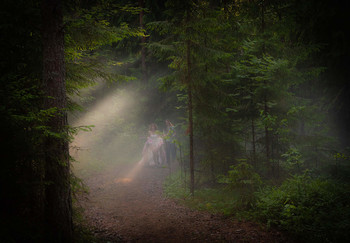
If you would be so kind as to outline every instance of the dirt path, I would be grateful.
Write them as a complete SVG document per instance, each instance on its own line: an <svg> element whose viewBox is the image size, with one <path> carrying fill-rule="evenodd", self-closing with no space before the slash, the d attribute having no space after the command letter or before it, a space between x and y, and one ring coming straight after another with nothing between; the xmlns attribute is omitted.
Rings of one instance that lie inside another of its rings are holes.
<svg viewBox="0 0 350 243"><path fill-rule="evenodd" d="M195 211L176 203L172 199L167 199L162 196L162 182L168 173L168 169L164 168L139 168L138 172L133 178L126 176L132 168L124 165L111 169L104 173L94 175L85 181L90 189L90 194L85 198L80 200L81 204L85 210L85 216L90 227L94 229L95 234L100 238L113 242L288 242L279 232L273 231L266 232L253 223L232 221L216 215L212 215L208 213Z"/></svg>

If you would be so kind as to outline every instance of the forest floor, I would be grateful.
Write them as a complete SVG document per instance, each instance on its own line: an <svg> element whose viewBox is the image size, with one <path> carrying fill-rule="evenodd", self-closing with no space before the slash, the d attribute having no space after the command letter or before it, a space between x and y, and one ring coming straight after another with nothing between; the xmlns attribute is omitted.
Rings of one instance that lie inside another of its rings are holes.
<svg viewBox="0 0 350 243"><path fill-rule="evenodd" d="M243 222L218 215L214 215L207 212L193 210L171 199L164 197L162 188L164 180L169 173L168 168L152 168L146 167L132 168L132 165L119 165L90 176L84 180L89 189L89 194L81 197L79 201L84 210L84 217L88 226L98 239L110 242L286 242L292 242L281 233L275 230L267 230L257 224L250 222Z"/></svg>

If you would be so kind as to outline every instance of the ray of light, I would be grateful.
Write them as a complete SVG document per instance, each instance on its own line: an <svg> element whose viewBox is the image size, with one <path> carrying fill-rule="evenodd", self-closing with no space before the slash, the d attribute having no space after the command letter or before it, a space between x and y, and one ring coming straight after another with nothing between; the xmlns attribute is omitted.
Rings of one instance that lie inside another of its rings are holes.
<svg viewBox="0 0 350 243"><path fill-rule="evenodd" d="M111 124L116 117L122 117L125 111L125 107L131 103L132 99L129 94L121 93L116 90L103 98L86 112L83 116L71 124L74 127L93 125L92 132L80 132L76 135L74 140L71 144L70 149L71 155L78 156L77 151L82 150L89 150L93 145L94 137L102 136L105 131Z"/></svg>
<svg viewBox="0 0 350 243"><path fill-rule="evenodd" d="M115 179L115 183L129 183L133 181L139 174L143 167L143 165L142 160L135 164L135 165L125 176L125 177Z"/></svg>

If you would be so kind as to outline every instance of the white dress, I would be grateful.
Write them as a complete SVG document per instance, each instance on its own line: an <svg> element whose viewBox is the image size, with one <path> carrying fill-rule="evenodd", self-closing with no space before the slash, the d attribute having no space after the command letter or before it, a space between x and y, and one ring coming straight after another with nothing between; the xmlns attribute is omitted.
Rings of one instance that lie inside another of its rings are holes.
<svg viewBox="0 0 350 243"><path fill-rule="evenodd" d="M164 156L162 156L162 150L163 140L159 135L155 134L151 134L147 139L143 149L143 157L140 163L144 165L152 166L159 165L164 163Z"/></svg>

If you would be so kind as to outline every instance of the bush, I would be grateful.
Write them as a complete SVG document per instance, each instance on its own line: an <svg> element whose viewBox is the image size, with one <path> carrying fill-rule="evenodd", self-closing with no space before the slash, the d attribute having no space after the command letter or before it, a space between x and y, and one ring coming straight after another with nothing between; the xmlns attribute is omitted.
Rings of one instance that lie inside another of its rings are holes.
<svg viewBox="0 0 350 243"><path fill-rule="evenodd" d="M231 191L235 191L239 193L240 199L238 203L238 207L243 208L249 208L254 203L255 199L255 195L254 193L261 184L262 183L259 174L255 173L252 166L248 164L243 160L239 164L231 166L227 175L222 175L218 178L218 182L226 184Z"/></svg>
<svg viewBox="0 0 350 243"><path fill-rule="evenodd" d="M270 187L256 193L257 197L256 210L258 217L270 226L274 225L286 230L299 238L310 241L325 242L344 242L350 238L350 204L349 200L350 196L349 185L339 183L325 179L313 179L305 174L301 176L296 176L287 180L279 187Z"/></svg>
<svg viewBox="0 0 350 243"><path fill-rule="evenodd" d="M179 173L167 178L164 184L164 194L166 197L178 199L178 201L189 207L197 210L201 210L208 211L215 214L218 213L226 216L230 216L237 213L242 211L237 209L238 201L240 197L237 193L225 187L219 186L212 188L203 188L195 190L194 196L192 197L188 188L185 187L184 182Z"/></svg>

